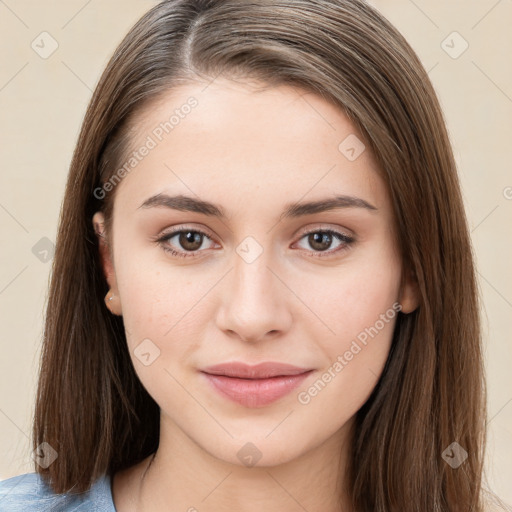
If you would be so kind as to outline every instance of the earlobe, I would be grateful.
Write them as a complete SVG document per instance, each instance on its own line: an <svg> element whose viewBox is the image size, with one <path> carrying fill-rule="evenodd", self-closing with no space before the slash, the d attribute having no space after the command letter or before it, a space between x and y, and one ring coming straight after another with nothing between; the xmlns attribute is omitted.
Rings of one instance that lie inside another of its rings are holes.
<svg viewBox="0 0 512 512"><path fill-rule="evenodd" d="M401 308L401 313L410 313L417 309L419 305L420 301L420 296L418 284L416 279L412 272L408 271L402 283L400 292L399 301Z"/></svg>
<svg viewBox="0 0 512 512"><path fill-rule="evenodd" d="M98 238L99 253L102 267L105 278L110 288L105 298L105 303L108 309L115 315L121 315L121 307L117 284L116 276L109 244L104 229L104 216L102 212L96 212L92 219L94 230Z"/></svg>

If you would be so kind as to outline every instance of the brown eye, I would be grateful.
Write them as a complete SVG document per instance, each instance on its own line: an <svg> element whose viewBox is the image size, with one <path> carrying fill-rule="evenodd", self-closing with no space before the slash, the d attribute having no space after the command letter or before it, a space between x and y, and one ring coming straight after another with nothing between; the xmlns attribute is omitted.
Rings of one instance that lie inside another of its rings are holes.
<svg viewBox="0 0 512 512"><path fill-rule="evenodd" d="M323 251L328 250L333 241L333 237L330 233L324 232L317 232L308 234L308 242L312 248L319 251Z"/></svg>
<svg viewBox="0 0 512 512"><path fill-rule="evenodd" d="M187 257L199 255L205 247L203 245L206 239L213 244L213 240L205 233L199 230L185 229L181 229L165 234L156 240L162 247L166 251L174 256L183 257Z"/></svg>
<svg viewBox="0 0 512 512"><path fill-rule="evenodd" d="M198 250L201 246L203 241L203 234L195 231L183 231L178 234L178 240L181 247L187 251L194 251Z"/></svg>
<svg viewBox="0 0 512 512"><path fill-rule="evenodd" d="M313 252L314 256L324 257L324 252L326 257L344 250L348 248L355 240L354 238L337 231L331 230L318 230L306 233L302 236L301 240L305 239L308 247L300 247ZM334 242L338 242L335 248L330 250Z"/></svg>

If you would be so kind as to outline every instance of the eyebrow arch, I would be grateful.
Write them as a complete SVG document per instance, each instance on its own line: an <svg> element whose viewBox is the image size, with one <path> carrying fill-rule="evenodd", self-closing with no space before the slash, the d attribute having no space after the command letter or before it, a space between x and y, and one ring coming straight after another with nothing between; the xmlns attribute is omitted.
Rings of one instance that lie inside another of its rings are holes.
<svg viewBox="0 0 512 512"><path fill-rule="evenodd" d="M296 218L312 214L344 208L361 208L375 212L377 208L363 199L357 197L344 195L339 195L332 198L308 202L299 202L287 204L280 218ZM183 211L188 211L202 214L227 220L227 216L224 209L220 206L213 203L192 197L183 195L168 196L170 195L160 193L150 197L141 204L139 208L161 207Z"/></svg>

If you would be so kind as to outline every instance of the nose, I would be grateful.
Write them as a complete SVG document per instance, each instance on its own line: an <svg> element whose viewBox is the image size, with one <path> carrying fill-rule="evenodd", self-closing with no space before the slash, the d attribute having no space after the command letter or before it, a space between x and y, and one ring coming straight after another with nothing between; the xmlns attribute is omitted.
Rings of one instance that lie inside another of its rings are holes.
<svg viewBox="0 0 512 512"><path fill-rule="evenodd" d="M293 295L290 290L283 282L287 279L279 276L279 272L268 255L269 251L264 250L255 261L249 262L237 254L234 255L234 268L226 277L222 292L222 296L217 314L217 327L232 337L237 337L248 342L256 342L276 336L290 329L292 321L292 314L290 308L290 301Z"/></svg>

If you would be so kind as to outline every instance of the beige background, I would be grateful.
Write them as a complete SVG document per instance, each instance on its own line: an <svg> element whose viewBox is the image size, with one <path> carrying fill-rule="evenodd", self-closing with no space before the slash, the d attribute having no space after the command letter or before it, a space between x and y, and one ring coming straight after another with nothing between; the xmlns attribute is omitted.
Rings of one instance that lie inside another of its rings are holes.
<svg viewBox="0 0 512 512"><path fill-rule="evenodd" d="M46 293L51 253L44 253L55 239L57 220L68 167L85 109L100 74L113 50L129 28L155 2L147 0L54 0L42 2L34 0L0 0L0 33L3 63L0 69L1 154L0 189L1 260L0 271L0 303L2 334L0 366L0 479L33 470L30 454L30 432ZM512 52L512 0L479 0L467 1L373 0L373 4L398 27L418 53L430 75L442 103L460 170L465 201L475 249L484 308L484 333L489 395L489 430L487 468L491 488L506 501L512 501L512 442L512 265L511 221L512 217L512 72L510 56ZM51 49L52 37L59 46L46 60L37 54Z"/></svg>

